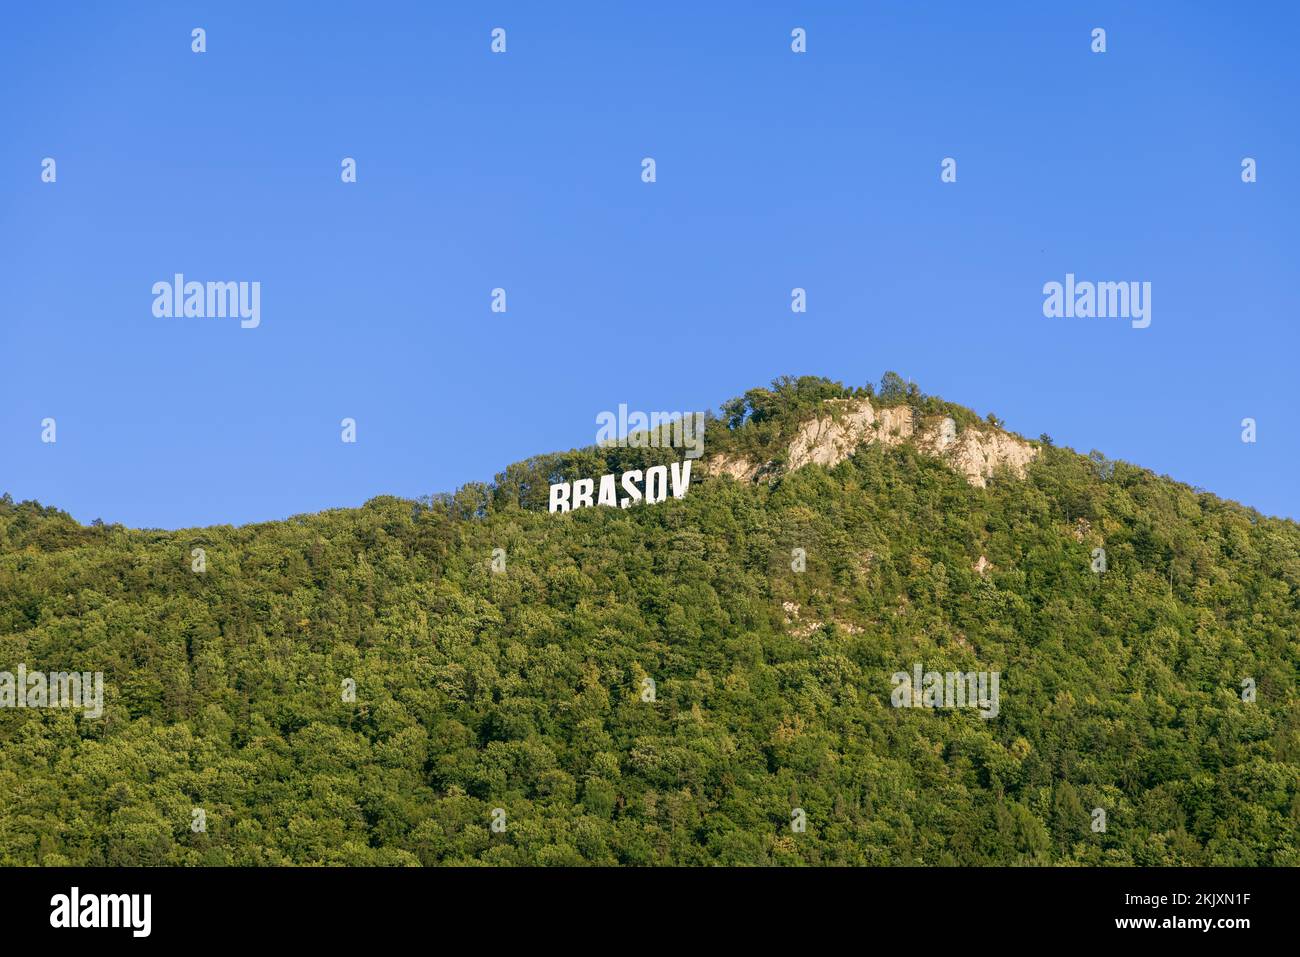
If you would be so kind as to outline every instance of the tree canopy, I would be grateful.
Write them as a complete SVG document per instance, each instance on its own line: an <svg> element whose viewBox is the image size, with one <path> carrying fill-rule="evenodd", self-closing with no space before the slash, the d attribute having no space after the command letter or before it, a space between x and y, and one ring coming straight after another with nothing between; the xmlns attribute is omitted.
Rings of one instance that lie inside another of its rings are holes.
<svg viewBox="0 0 1300 957"><path fill-rule="evenodd" d="M831 470L814 465L760 483L698 479L684 498L652 506L546 514L546 483L558 476L597 475L676 455L676 449L586 448L511 465L493 481L417 502L393 497L280 522L167 531L81 525L55 508L0 498L0 669L103 671L106 710L94 720L73 709L0 709L0 862L7 864L859 864L1300 865L1300 705L1296 692L1300 626L1300 528L1126 464L1045 444L1025 479L998 478L982 489L911 447L865 447ZM803 377L744 394L711 420L706 453L787 435L824 400L867 393ZM1000 714L890 707L890 675L916 662L930 669L1001 672ZM887 380L886 400L957 409Z"/></svg>

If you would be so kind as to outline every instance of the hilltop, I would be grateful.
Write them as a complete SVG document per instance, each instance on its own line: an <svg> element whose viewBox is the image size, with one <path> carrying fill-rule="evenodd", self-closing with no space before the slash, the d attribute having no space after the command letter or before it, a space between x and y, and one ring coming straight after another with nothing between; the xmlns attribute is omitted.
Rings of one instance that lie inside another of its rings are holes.
<svg viewBox="0 0 1300 957"><path fill-rule="evenodd" d="M0 669L103 671L104 716L91 720L70 709L0 709L0 862L8 864L1134 864L1300 865L1300 527L1123 463L1024 438L888 373L879 386L850 387L814 377L782 380L727 402L708 421L698 480L683 498L632 508L546 513L548 483L678 460L679 448L587 448L540 456L508 467L492 481L416 501L393 497L280 522L163 532L78 524L58 509L0 498ZM895 707L895 676L913 669L1001 675L998 709Z"/></svg>

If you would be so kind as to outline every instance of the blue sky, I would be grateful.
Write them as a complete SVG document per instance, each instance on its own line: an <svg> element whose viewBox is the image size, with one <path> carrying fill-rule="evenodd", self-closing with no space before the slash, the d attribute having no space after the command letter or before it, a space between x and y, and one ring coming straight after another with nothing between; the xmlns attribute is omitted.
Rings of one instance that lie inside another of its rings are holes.
<svg viewBox="0 0 1300 957"><path fill-rule="evenodd" d="M782 374L818 374L861 385L892 367L942 397L1003 417L1011 430L1126 459L1277 515L1300 517L1300 427L1296 417L1298 14L1294 3L895 3L403 4L130 3L9 6L0 36L0 269L7 306L0 320L0 490L69 510L76 518L164 528L267 520L394 495L448 491L532 454L590 444L602 409L704 409ZM1042 286L1070 272L1082 279L1151 281L1153 322L1044 318ZM261 321L155 318L151 285L180 271L189 279L260 281ZM491 288L507 289L508 313L489 311ZM340 182L342 157L357 159L358 183ZM940 183L942 158L958 160L958 182ZM489 52L492 28L507 29L507 53ZM808 313L790 312L794 286L807 288ZM807 29L808 53L790 52L792 28ZM342 418L357 419L358 443L340 442ZM207 29L207 53L191 53L191 28ZM1240 182L1245 156L1258 160L1258 183ZM1090 52L1092 28L1107 29L1107 53ZM40 182L42 158L57 159L57 183ZM1258 420L1258 442L1241 442L1242 418ZM58 443L41 443L43 418L56 418ZM656 158L657 183L641 182L641 159Z"/></svg>

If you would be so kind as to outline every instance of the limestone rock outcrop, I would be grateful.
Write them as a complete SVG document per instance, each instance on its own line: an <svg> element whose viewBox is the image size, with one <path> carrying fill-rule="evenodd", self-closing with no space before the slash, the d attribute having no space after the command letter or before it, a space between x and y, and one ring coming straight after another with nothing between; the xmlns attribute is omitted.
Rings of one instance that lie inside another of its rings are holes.
<svg viewBox="0 0 1300 957"><path fill-rule="evenodd" d="M876 407L869 399L827 400L821 414L802 423L787 449L785 471L816 464L831 468L848 458L862 444L879 443L890 447L913 441L919 451L940 458L974 486L983 488L998 469L1005 468L1020 479L1040 450L1028 442L991 425L969 426L959 432L952 417L937 417L919 424L911 406ZM740 455L721 454L704 460L704 473L717 476L728 475L740 481L754 481L774 472L771 463L757 462Z"/></svg>

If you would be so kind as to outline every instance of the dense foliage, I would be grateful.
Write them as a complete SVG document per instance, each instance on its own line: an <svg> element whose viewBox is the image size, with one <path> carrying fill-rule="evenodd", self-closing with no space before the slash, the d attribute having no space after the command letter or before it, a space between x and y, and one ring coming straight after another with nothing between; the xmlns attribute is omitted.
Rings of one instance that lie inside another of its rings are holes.
<svg viewBox="0 0 1300 957"><path fill-rule="evenodd" d="M1300 625L1300 528L1134 467L1046 445L1026 478L974 488L940 462L904 448L866 447L830 471L816 465L755 485L696 477L685 499L652 506L545 514L545 483L558 475L593 475L676 453L659 449L584 450L522 462L487 484L419 503L393 498L281 522L169 532L80 525L58 510L0 499L0 667L105 672L105 715L93 721L70 709L0 709L0 863L9 864L1155 864L1300 865L1300 703L1296 691ZM709 447L765 448L826 399L864 393L802 378L729 402L710 424ZM916 662L928 668L1000 671L1001 713L891 708L891 674ZM876 401L914 403L928 412L955 408L888 379ZM1107 549L1107 571L1092 572L1095 547ZM192 572L191 551L206 550L206 572ZM793 548L806 549L806 572L792 570ZM1093 808L1106 810L1105 832L1091 830ZM191 830L194 808L206 812L206 832ZM791 830L793 809L805 810L806 831ZM505 831L491 829L493 808L504 810ZM505 571L493 571L493 549L504 549ZM1258 698L1243 702L1244 680L1253 680Z"/></svg>

